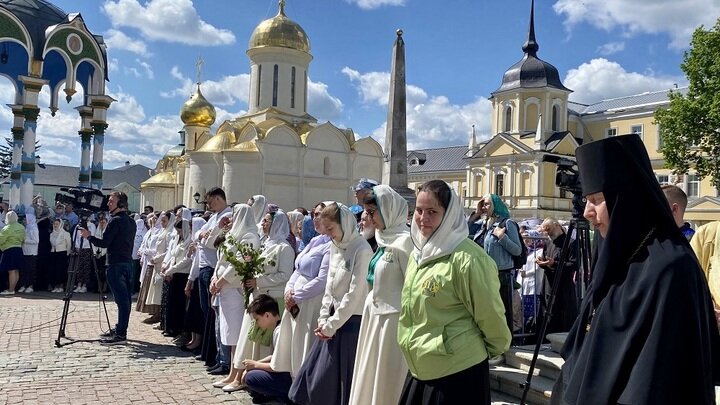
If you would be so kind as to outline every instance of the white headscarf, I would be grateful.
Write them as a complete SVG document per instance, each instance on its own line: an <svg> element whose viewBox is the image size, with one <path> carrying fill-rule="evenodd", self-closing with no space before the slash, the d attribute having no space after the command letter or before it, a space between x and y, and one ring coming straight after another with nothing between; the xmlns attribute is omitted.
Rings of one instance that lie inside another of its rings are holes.
<svg viewBox="0 0 720 405"><path fill-rule="evenodd" d="M147 233L147 229L143 220L141 219L137 219L135 220L136 226L136 234L135 238L138 239L143 239L145 234Z"/></svg>
<svg viewBox="0 0 720 405"><path fill-rule="evenodd" d="M287 239L289 232L288 220L286 214L279 208L272 217L272 222L264 244L266 249L281 243L287 243Z"/></svg>
<svg viewBox="0 0 720 405"><path fill-rule="evenodd" d="M192 219L192 213L190 209L184 207L182 208L181 209L181 213L180 217L190 222Z"/></svg>
<svg viewBox="0 0 720 405"><path fill-rule="evenodd" d="M233 209L232 229L227 233L241 243L248 243L257 248L260 244L260 239L257 230L254 214L251 207L246 204L236 204Z"/></svg>
<svg viewBox="0 0 720 405"><path fill-rule="evenodd" d="M302 227L301 221L305 218L304 217L301 212L295 211L294 210L287 213L288 214L291 232L293 227Z"/></svg>
<svg viewBox="0 0 720 405"><path fill-rule="evenodd" d="M340 260L344 261L348 271L352 271L354 264L356 254L363 246L370 248L367 242L358 231L357 222L354 214L350 211L348 207L341 203L337 202L331 204L336 204L340 211L339 225L343 234L342 238L340 242L332 239L330 263L336 263Z"/></svg>
<svg viewBox="0 0 720 405"><path fill-rule="evenodd" d="M252 206L252 211L254 216L255 222L259 227L263 218L265 214L267 204L265 196L261 195L255 195L251 198L253 198L254 202Z"/></svg>
<svg viewBox="0 0 720 405"><path fill-rule="evenodd" d="M206 221L201 217L193 217L192 220L192 232L193 236L192 239L196 241L198 237L200 229L206 224Z"/></svg>
<svg viewBox="0 0 720 405"><path fill-rule="evenodd" d="M18 216L16 212L12 210L10 211L8 211L5 216L5 222L6 226L8 224L17 223L18 221Z"/></svg>
<svg viewBox="0 0 720 405"><path fill-rule="evenodd" d="M389 186L385 185L377 185L372 190L375 197L378 211L385 227L383 230L376 229L375 236L377 242L379 246L388 247L402 250L409 254L410 252L409 246L412 246L410 239L410 230L407 224L408 208L408 204L406 200Z"/></svg>
<svg viewBox="0 0 720 405"><path fill-rule="evenodd" d="M445 212L441 223L429 239L425 240L413 219L411 226L411 235L415 246L413 255L419 266L433 259L451 254L463 240L468 237L468 227L464 217L463 209L458 196L454 190L449 186L451 194L449 205Z"/></svg>

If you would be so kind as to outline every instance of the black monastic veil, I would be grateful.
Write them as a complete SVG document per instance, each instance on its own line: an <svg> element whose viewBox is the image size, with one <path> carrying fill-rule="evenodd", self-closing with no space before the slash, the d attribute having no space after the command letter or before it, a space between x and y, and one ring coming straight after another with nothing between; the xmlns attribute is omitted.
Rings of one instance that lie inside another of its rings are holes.
<svg viewBox="0 0 720 405"><path fill-rule="evenodd" d="M598 247L592 270L592 280L582 304L580 312L561 353L566 360L554 389L551 404L714 404L713 366L718 364L718 332L706 281L691 249L672 219L668 204L652 171L649 158L643 143L637 135L625 135L589 143L578 148L576 153L584 195L602 191L610 219L604 240Z"/></svg>

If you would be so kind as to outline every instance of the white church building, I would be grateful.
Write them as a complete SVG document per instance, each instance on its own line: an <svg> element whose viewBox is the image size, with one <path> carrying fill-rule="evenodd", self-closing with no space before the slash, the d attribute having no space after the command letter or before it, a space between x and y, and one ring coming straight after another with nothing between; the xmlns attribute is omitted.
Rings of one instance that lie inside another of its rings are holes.
<svg viewBox="0 0 720 405"><path fill-rule="evenodd" d="M274 17L261 22L252 32L247 52L251 66L248 111L245 115L221 123L213 135L210 130L216 119L215 109L203 96L198 82L197 90L183 106L180 113L184 124L180 144L169 150L157 164L155 174L141 185L142 205L150 205L157 209L168 209L180 203L192 208L202 208L205 192L216 185L225 190L229 202L244 202L253 195L262 194L282 208L290 210L298 206L309 207L322 200L353 201L351 186L361 177L380 179L382 174L383 148L371 137L356 139L352 130L339 128L328 122L321 124L307 112L308 67L312 59L308 37L300 25L287 18L284 12L284 1L280 0L278 14Z"/></svg>

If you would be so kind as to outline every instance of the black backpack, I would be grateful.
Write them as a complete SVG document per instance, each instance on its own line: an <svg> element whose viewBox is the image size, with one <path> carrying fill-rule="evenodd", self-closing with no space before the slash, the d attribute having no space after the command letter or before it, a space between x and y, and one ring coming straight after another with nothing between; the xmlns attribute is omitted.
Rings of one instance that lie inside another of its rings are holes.
<svg viewBox="0 0 720 405"><path fill-rule="evenodd" d="M515 222L511 221L509 222L515 225L515 229L517 232L521 249L520 255L512 255L513 265L513 269L520 269L526 264L527 260L528 252L527 247L523 241L522 237L519 231L519 226ZM504 218L498 225L497 227L506 228L506 223L508 220L508 218Z"/></svg>

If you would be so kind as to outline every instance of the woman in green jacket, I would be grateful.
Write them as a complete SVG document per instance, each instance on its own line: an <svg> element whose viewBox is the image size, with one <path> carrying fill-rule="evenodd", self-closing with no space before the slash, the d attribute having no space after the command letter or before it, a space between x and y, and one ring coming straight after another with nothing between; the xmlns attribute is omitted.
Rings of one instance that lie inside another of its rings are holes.
<svg viewBox="0 0 720 405"><path fill-rule="evenodd" d="M9 286L8 290L0 292L1 295L11 295L15 293L15 289L19 276L19 270L22 266L23 260L23 254L22 247L25 237L25 231L23 226L18 223L18 215L13 211L8 211L5 217L5 221L6 225L0 230L0 249L2 252L0 259L0 274L7 272L8 276Z"/></svg>
<svg viewBox="0 0 720 405"><path fill-rule="evenodd" d="M444 181L434 180L422 185L418 193L411 231L414 249L409 260L402 292L398 336L398 340L410 371L404 386L400 404L411 405L452 404L467 403L469 397L477 404L490 404L488 357L502 354L510 347L511 335L505 320L503 304L500 297L498 272L495 263L478 245L468 238L468 228L458 196Z"/></svg>

